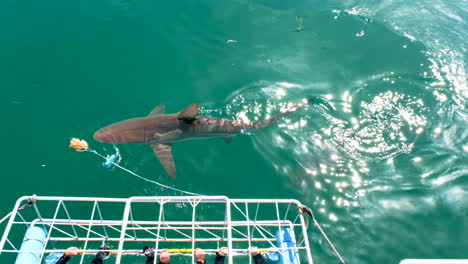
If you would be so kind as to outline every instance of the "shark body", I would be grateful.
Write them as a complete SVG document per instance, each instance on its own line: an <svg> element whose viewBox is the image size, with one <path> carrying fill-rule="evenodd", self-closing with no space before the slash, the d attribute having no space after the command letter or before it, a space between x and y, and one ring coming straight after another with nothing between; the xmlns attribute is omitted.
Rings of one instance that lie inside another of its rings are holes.
<svg viewBox="0 0 468 264"><path fill-rule="evenodd" d="M149 144L166 171L172 178L176 178L176 169L171 151L171 143L179 141L201 138L222 137L228 144L232 137L237 134L241 134L247 131L264 128L272 124L278 119L296 111L301 108L313 102L314 99L306 99L305 101L296 104L288 110L281 112L269 119L253 122L246 122L206 116L199 116L198 109L198 104L194 104L190 105L180 112L173 114L165 114L165 105L160 105L153 109L148 116L144 117L134 118L118 122L102 128L95 132L94 139L99 142L115 144L127 144L131 143L140 144Z"/></svg>

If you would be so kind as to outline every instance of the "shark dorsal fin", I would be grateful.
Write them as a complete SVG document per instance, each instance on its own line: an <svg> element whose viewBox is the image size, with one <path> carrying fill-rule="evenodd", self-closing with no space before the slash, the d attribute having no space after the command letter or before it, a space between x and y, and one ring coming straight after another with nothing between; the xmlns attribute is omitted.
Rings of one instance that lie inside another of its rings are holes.
<svg viewBox="0 0 468 264"><path fill-rule="evenodd" d="M163 104L159 104L161 105L156 106L149 114L148 116L152 116L164 114L165 110L165 105Z"/></svg>
<svg viewBox="0 0 468 264"><path fill-rule="evenodd" d="M198 116L198 104L191 104L183 110L178 114L178 119L181 120L192 120L196 119L196 116Z"/></svg>

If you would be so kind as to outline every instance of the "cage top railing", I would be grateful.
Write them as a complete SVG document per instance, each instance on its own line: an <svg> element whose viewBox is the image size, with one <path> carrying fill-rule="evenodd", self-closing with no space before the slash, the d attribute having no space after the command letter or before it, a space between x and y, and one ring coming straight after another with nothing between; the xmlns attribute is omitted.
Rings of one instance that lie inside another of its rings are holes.
<svg viewBox="0 0 468 264"><path fill-rule="evenodd" d="M158 251L164 248L181 249L173 251L174 254L187 255L194 264L193 250L200 245L206 246L209 255L211 248L228 247L229 253L227 259L229 264L233 264L233 257L245 255L248 247L257 246L266 252L277 249L275 232L287 227L298 240L294 249L298 251L308 263L313 263L307 233L307 222L302 214L295 212L302 204L294 199L231 199L225 196L138 196L126 198L75 197L53 196L35 196L32 209L21 211L21 203L31 200L31 196L23 196L17 200L0 241L0 253L18 253L22 238L15 237L13 233L25 232L26 228L32 226L40 226L46 230L47 236L41 251L41 261L46 253L63 252L67 246L80 246L82 254L79 263L86 263L85 255L97 252L99 243L110 243L116 248L111 251L115 256L115 263L120 264L125 255L142 255L137 249L143 243L147 243Z"/></svg>

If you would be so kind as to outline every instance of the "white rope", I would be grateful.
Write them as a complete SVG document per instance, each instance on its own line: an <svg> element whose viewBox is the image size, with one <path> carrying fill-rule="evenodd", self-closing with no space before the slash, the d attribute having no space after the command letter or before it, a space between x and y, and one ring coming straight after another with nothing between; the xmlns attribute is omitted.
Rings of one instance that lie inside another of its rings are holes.
<svg viewBox="0 0 468 264"><path fill-rule="evenodd" d="M245 220L251 221L253 220L249 219L247 215L238 207L236 203L232 203L232 204L238 211L239 212L247 219ZM253 226L260 234L263 238L268 239L268 237L266 237L260 228L263 228L260 226L255 225L257 224L253 224ZM270 240L266 240L269 242L272 247L276 247ZM263 231L267 232L269 231L265 230Z"/></svg>
<svg viewBox="0 0 468 264"><path fill-rule="evenodd" d="M97 207L98 213L102 223L103 220L103 217L99 206L99 202L97 205ZM106 226L105 225L101 226L103 227L103 230L105 234L106 238L109 238L109 236L107 232Z"/></svg>
<svg viewBox="0 0 468 264"><path fill-rule="evenodd" d="M20 207L19 207L17 211L18 213L23 210L28 208L35 203L35 195L33 195L28 199L28 203L23 205ZM3 217L0 221L0 224L2 224L7 218L11 216L12 212L9 212L8 214Z"/></svg>
<svg viewBox="0 0 468 264"><path fill-rule="evenodd" d="M17 249L12 242L8 239L6 240L11 247L15 250L17 251Z"/></svg>
<svg viewBox="0 0 468 264"><path fill-rule="evenodd" d="M339 253L324 231L322 229L320 225L316 219L311 209L307 207L306 207L307 209L310 213L310 215L314 223L317 227L330 246L334 252L335 254L339 259L342 264L346 264L344 260Z"/></svg>
<svg viewBox="0 0 468 264"><path fill-rule="evenodd" d="M199 194L182 190L169 186L162 184L156 181L150 180L133 172L126 168L125 168L114 162L112 162L113 165L127 172L132 175L137 177L145 181L155 184L164 188L170 189L179 192L184 193L189 195L200 196L204 196L201 194ZM97 155L101 157L106 160L108 159L96 151L91 149L88 149L88 151Z"/></svg>
<svg viewBox="0 0 468 264"><path fill-rule="evenodd" d="M11 211L10 214L9 212L6 216L5 214L5 218L4 216L0 221L0 224L6 220L12 213Z"/></svg>

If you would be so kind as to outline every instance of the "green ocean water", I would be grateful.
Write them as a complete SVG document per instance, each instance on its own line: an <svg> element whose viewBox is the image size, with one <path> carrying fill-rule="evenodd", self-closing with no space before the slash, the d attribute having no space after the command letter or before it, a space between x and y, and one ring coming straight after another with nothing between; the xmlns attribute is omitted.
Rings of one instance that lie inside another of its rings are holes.
<svg viewBox="0 0 468 264"><path fill-rule="evenodd" d="M0 96L2 152L0 161L2 180L0 210L2 216L10 211L18 197L31 194L44 195L121 197L177 194L146 183L116 168L105 169L96 155L75 152L67 147L71 137L87 139L91 147L104 154L115 153L114 146L93 141L92 135L98 128L124 119L147 115L157 104L165 104L167 113L177 112L192 103L200 103L201 114L252 121L264 119L307 97L320 95L333 105L334 112L319 106L311 106L281 120L271 127L235 137L229 145L219 138L175 143L173 150L179 177L174 181L166 174L147 145L119 145L121 165L149 178L184 190L210 195L224 195L234 198L295 198L310 206L332 241L348 263L396 263L405 258L468 258L468 144L467 21L468 3L464 1L309 1L259 0L215 1L134 1L112 0L108 1L4 1L0 3ZM315 263L339 263L318 232L310 231ZM0 263L9 263L2 254Z"/></svg>

